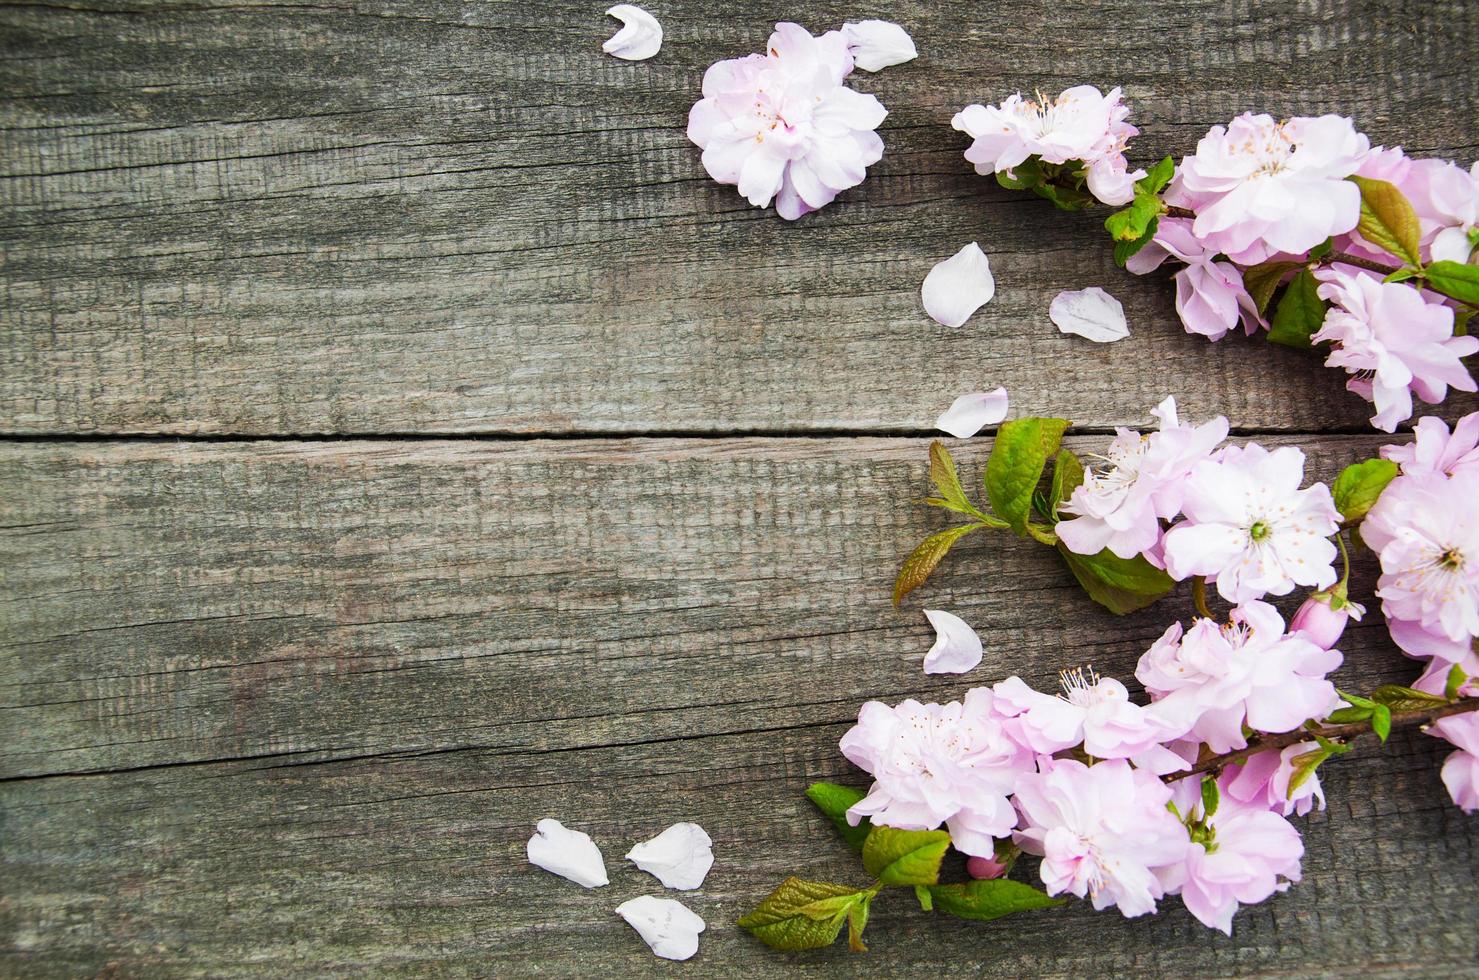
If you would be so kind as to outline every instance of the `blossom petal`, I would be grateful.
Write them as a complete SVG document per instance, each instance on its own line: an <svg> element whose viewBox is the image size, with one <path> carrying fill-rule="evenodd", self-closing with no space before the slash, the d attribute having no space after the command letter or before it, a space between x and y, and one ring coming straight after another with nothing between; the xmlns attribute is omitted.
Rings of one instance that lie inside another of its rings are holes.
<svg viewBox="0 0 1479 980"><path fill-rule="evenodd" d="M663 29L655 17L641 8L631 4L619 4L607 9L606 14L623 21L623 27L602 45L603 51L623 60L638 61L653 57L659 52L663 39Z"/></svg>
<svg viewBox="0 0 1479 980"><path fill-rule="evenodd" d="M1050 318L1064 334L1076 334L1097 343L1108 343L1129 337L1129 331L1123 308L1119 301L1099 287L1090 287L1082 290L1060 292L1050 303Z"/></svg>
<svg viewBox="0 0 1479 980"><path fill-rule="evenodd" d="M534 836L529 840L526 851L530 863L575 882L587 888L605 886L609 881L600 850L586 833L566 829L559 821L547 818L539 821Z"/></svg>
<svg viewBox="0 0 1479 980"><path fill-rule="evenodd" d="M983 647L978 634L962 619L950 613L936 610L925 610L924 614L937 632L936 641L926 655L923 662L924 672L930 674L955 674L964 673L976 667L982 661Z"/></svg>
<svg viewBox="0 0 1479 980"><path fill-rule="evenodd" d="M713 864L712 839L698 824L684 822L673 825L656 837L635 846L625 856L639 868L657 877L665 887L683 890L699 888Z"/></svg>
<svg viewBox="0 0 1479 980"><path fill-rule="evenodd" d="M642 896L619 905L615 911L638 932L657 956L672 960L687 960L698 951L698 934L706 929L703 919L675 900L650 896Z"/></svg>
<svg viewBox="0 0 1479 980"><path fill-rule="evenodd" d="M930 317L943 326L959 327L994 296L995 285L987 257L976 242L971 242L950 258L937 263L925 278L921 290L923 305Z"/></svg>
<svg viewBox="0 0 1479 980"><path fill-rule="evenodd" d="M951 406L936 420L935 427L958 438L968 438L984 427L998 424L1005 419L1008 408L1008 395L1005 388L999 387L993 391L964 394L955 399Z"/></svg>
<svg viewBox="0 0 1479 980"><path fill-rule="evenodd" d="M869 72L876 72L884 68L908 62L917 57L917 49L909 34L900 26L894 23L881 20L866 20L854 23L844 23L842 30L856 67Z"/></svg>

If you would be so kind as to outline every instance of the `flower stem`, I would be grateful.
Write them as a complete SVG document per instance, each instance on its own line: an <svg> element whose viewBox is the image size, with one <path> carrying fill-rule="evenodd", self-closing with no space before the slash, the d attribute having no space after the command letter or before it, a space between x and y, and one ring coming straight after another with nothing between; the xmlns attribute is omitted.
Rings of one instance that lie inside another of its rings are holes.
<svg viewBox="0 0 1479 980"><path fill-rule="evenodd" d="M1202 617L1208 619L1214 618L1208 606L1206 592L1206 579L1202 576L1194 576L1193 581L1192 592L1194 605L1198 614Z"/></svg>
<svg viewBox="0 0 1479 980"><path fill-rule="evenodd" d="M1255 737L1246 748L1216 756L1197 763L1188 771L1173 773L1163 777L1170 782L1192 775L1219 772L1227 766L1240 763L1260 752L1281 749L1320 737L1334 741L1342 741L1373 733L1368 720L1343 724L1317 726L1312 728L1300 728L1290 732L1277 734L1262 734ZM1392 728L1424 725L1442 718L1479 709L1479 697L1471 697L1424 709L1392 713Z"/></svg>

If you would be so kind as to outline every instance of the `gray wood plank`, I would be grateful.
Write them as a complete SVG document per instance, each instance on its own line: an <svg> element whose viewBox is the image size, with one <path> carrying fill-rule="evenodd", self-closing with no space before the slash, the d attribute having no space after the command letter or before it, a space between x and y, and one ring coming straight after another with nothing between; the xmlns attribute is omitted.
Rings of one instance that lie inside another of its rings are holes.
<svg viewBox="0 0 1479 980"><path fill-rule="evenodd" d="M928 918L899 895L878 911L867 958L835 951L780 958L731 923L787 872L858 881L858 868L799 794L815 778L859 782L835 745L863 699L947 698L1013 671L1046 685L1059 667L1087 661L1122 677L1169 620L1187 611L1186 596L1118 621L1083 600L1045 548L996 538L968 542L924 592L893 611L887 591L896 563L942 516L907 502L925 491L924 439L821 439L9 444L0 449L0 781L0 974L251 975L438 972L454 975L648 975L662 967L610 909L657 884L627 867L593 893L526 866L521 851L536 819L552 814L593 833L615 870L626 847L678 819L698 820L716 838L719 864L690 904L711 924L694 967L709 975L760 975L808 963L841 975L1182 975L1371 973L1452 976L1474 962L1479 826L1450 805L1436 774L1445 746L1413 732L1329 767L1330 810L1307 820L1306 883L1240 917L1232 940L1205 931L1172 902L1157 918L1128 921L1075 908L979 926ZM924 677L918 666L930 636L921 605L957 610L989 640L984 664L965 678ZM1350 632L1339 683L1360 689L1413 674L1374 618ZM1376 436L1304 438L1319 477L1376 448ZM962 468L974 477L990 442L963 443ZM1375 571L1366 560L1356 574L1367 591Z"/></svg>
<svg viewBox="0 0 1479 980"><path fill-rule="evenodd" d="M17 433L780 432L919 432L957 393L1005 383L1025 411L1062 413L1091 426L1130 421L1174 386L1191 411L1225 411L1250 429L1361 430L1367 413L1334 372L1313 372L1301 355L1235 340L1215 348L1179 330L1164 281L1138 281L1115 268L1094 216L1065 216L971 174L949 116L965 103L1086 81L1125 85L1144 129L1139 160L1190 149L1204 129L1243 110L1350 113L1377 140L1465 161L1474 157L1479 9L1473 3L1348 0L1313 3L1134 0L858 6L667 2L653 6L668 27L666 48L653 62L626 65L598 49L614 25L599 4L374 0L353 3L95 2L0 4L0 210L0 431ZM707 180L681 129L707 64L758 48L777 17L801 13L815 31L873 12L908 24L923 54L916 63L857 80L889 105L886 156L867 182L819 215L788 225ZM974 238L994 257L999 297L961 331L940 329L918 310L917 287L930 265ZM1136 336L1104 350L1058 335L1045 316L1051 295L1099 283L1124 299Z"/></svg>

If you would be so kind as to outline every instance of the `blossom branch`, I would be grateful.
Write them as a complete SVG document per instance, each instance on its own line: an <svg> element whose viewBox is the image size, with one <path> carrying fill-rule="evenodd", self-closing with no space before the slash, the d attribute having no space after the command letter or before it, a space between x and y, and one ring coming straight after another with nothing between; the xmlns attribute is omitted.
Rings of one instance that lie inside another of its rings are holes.
<svg viewBox="0 0 1479 980"><path fill-rule="evenodd" d="M1227 766L1240 763L1252 756L1265 751L1275 751L1320 737L1333 741L1341 741L1372 733L1369 721L1347 723L1298 729L1285 733L1259 736L1245 748L1213 757L1197 763L1190 770L1174 773L1164 777L1169 782L1189 776L1219 772ZM1470 697L1425 709L1392 713L1391 728L1425 725L1443 718L1479 709L1479 697Z"/></svg>
<svg viewBox="0 0 1479 980"><path fill-rule="evenodd" d="M1339 263L1357 267L1385 276L1391 275L1399 271L1397 267L1384 264L1345 252L1332 251L1319 260L1319 264L1330 264ZM1185 208L1167 205L1165 213L1168 217L1191 219L1197 217L1195 212Z"/></svg>

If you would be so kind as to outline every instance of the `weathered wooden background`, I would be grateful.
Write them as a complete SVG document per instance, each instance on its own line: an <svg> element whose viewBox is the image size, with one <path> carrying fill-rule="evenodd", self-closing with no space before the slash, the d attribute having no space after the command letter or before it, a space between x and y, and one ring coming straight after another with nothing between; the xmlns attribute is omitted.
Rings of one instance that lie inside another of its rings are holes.
<svg viewBox="0 0 1479 980"><path fill-rule="evenodd" d="M1460 974L1479 963L1479 822L1450 806L1435 772L1446 746L1413 732L1327 769L1330 809L1307 820L1306 882L1239 917L1231 940L1203 929L1175 903L1134 922L1075 908L976 925L927 916L902 897L877 907L868 953L772 954L731 924L786 873L856 881L859 869L800 795L812 779L858 780L834 747L863 699L952 695L1015 670L1036 683L1085 660L1123 675L1186 599L1117 622L1088 604L1045 549L999 539L970 540L915 602L887 603L895 564L940 518L919 507L929 424L956 393L1006 384L1018 413L1071 415L1083 449L1173 392L1191 417L1226 412L1241 434L1307 446L1318 477L1377 447L1363 404L1297 354L1235 339L1214 346L1180 332L1165 284L1116 271L1093 216L1066 216L972 175L947 119L962 104L1085 81L1125 87L1143 129L1137 159L1188 150L1204 129L1243 110L1350 113L1375 140L1467 162L1479 152L1479 7L1469 2L1328 2L650 3L668 30L662 54L638 65L603 57L604 2L0 2L0 975L765 975L801 965L839 975ZM887 104L886 155L866 182L820 214L790 225L707 180L681 129L705 65L761 47L773 21L791 16L818 31L871 15L902 21L919 42L919 61L855 81ZM627 847L679 819L700 821L716 839L717 866L689 904L710 923L694 962L661 963L610 909L659 885L619 860ZM973 239L992 256L999 297L959 332L937 327L918 310L917 287L930 265ZM524 864L523 843L543 815L586 829L605 847L613 885L590 893ZM1045 314L1053 293L1098 283L1124 299L1135 336L1106 348L1058 335ZM922 676L923 602L959 611L987 636L986 662L967 679ZM1412 676L1375 617L1348 634L1344 686ZM972 472L990 445L980 438L959 453Z"/></svg>

